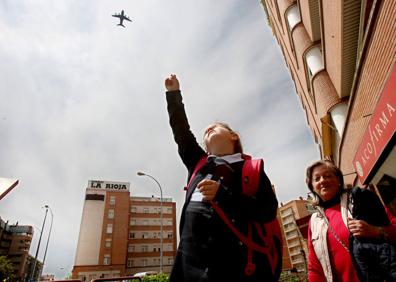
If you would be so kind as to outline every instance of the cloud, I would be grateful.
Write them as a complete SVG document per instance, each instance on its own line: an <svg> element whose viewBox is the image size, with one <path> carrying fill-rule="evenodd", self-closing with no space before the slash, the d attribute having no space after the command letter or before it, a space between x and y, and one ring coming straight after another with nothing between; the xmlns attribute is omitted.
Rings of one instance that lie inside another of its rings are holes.
<svg viewBox="0 0 396 282"><path fill-rule="evenodd" d="M31 1L5 1L0 3L0 73L0 87L1 177L20 178L20 184L1 201L0 214L3 219L40 227L44 216L43 204L51 205L54 215L54 224L47 256L45 272L54 273L59 277L73 266L86 185L90 179L131 182L131 194L144 196L159 195L157 186L149 179L137 176L136 171L143 171L156 177L161 182L166 197L172 197L177 203L178 219L184 199L184 190L187 174L179 158L168 123L163 82L168 73L177 73L180 80L188 116L197 140L201 140L203 127L216 120L226 121L241 134L246 152L264 158L267 172L276 188L279 201L286 202L300 196L305 196L304 171L307 164L318 156L301 107L279 49L266 22L264 12L258 2L233 1L186 1L176 0L162 3L152 0L136 2L126 1L68 1L53 3L47 0ZM116 26L118 20L110 16L123 8L132 20L125 29ZM35 252L38 236L36 231L31 253Z"/></svg>

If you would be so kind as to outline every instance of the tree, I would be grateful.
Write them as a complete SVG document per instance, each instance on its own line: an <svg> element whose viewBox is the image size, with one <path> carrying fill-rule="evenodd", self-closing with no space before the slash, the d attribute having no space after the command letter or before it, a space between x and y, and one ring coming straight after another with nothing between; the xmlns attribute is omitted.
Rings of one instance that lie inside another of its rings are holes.
<svg viewBox="0 0 396 282"><path fill-rule="evenodd" d="M159 274L147 276L142 279L143 282L167 282L169 281L169 277L168 275L164 273L161 273Z"/></svg>
<svg viewBox="0 0 396 282"><path fill-rule="evenodd" d="M12 281L13 279L14 274L14 269L12 263L8 260L6 256L0 256L0 281Z"/></svg>

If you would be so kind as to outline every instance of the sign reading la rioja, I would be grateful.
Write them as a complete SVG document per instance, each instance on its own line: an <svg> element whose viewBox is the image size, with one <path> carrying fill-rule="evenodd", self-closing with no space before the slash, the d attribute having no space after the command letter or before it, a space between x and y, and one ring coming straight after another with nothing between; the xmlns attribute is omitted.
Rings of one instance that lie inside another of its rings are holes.
<svg viewBox="0 0 396 282"><path fill-rule="evenodd" d="M89 180L88 183L88 188L91 189L97 189L114 190L118 190L129 191L129 189L130 183L124 182L117 182L105 181L93 180Z"/></svg>

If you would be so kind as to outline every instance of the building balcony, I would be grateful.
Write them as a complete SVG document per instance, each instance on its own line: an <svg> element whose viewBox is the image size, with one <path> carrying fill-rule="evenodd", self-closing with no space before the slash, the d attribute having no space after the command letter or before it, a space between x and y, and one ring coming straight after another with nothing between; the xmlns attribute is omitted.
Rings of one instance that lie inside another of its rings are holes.
<svg viewBox="0 0 396 282"><path fill-rule="evenodd" d="M304 259L300 257L301 258L299 258L292 260L292 263L293 265L298 264L305 263Z"/></svg>
<svg viewBox="0 0 396 282"><path fill-rule="evenodd" d="M289 227L284 229L285 233L292 232L292 231L296 231L297 229L295 225L291 225L293 226L289 226Z"/></svg>
<svg viewBox="0 0 396 282"><path fill-rule="evenodd" d="M284 212L279 213L281 214L281 218L287 217L288 216L293 215L293 212L290 210L288 210Z"/></svg>
<svg viewBox="0 0 396 282"><path fill-rule="evenodd" d="M295 222L294 221L293 218L289 218L284 220L282 218L282 224L285 225L291 223Z"/></svg>
<svg viewBox="0 0 396 282"><path fill-rule="evenodd" d="M292 242L288 244L287 245L289 249L294 247L301 246L300 242L296 241L294 242Z"/></svg>
<svg viewBox="0 0 396 282"><path fill-rule="evenodd" d="M299 250L295 250L297 251L289 252L290 256L294 256L301 255L301 252Z"/></svg>
<svg viewBox="0 0 396 282"><path fill-rule="evenodd" d="M291 233L293 234L286 235L286 240L291 240L299 237L297 233Z"/></svg>

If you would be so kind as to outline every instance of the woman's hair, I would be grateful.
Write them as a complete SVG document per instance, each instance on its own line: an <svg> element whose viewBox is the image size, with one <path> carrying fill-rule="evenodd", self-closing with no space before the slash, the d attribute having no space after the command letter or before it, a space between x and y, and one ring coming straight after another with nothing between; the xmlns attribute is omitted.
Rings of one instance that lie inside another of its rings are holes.
<svg viewBox="0 0 396 282"><path fill-rule="evenodd" d="M312 193L314 197L313 202L314 205L319 205L319 206L323 203L319 196L316 193L313 188L312 182L313 172L315 168L321 166L325 166L332 170L334 174L337 178L339 182L341 191L344 190L344 183L343 174L341 170L332 162L328 160L320 160L315 162L308 167L306 171L306 183L309 189Z"/></svg>
<svg viewBox="0 0 396 282"><path fill-rule="evenodd" d="M208 130L213 127L218 126L222 127L226 129L231 133L236 135L238 138L234 143L234 153L243 153L243 149L240 138L239 134L233 130L231 128L229 125L223 122L215 122L211 124L204 130L204 138ZM206 151L208 151L207 145L204 139L203 142L205 150Z"/></svg>

